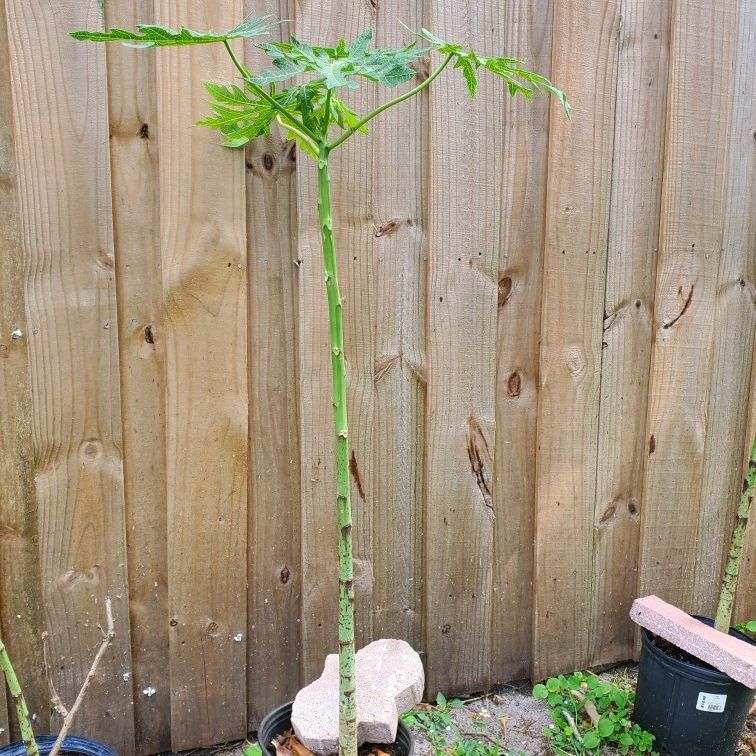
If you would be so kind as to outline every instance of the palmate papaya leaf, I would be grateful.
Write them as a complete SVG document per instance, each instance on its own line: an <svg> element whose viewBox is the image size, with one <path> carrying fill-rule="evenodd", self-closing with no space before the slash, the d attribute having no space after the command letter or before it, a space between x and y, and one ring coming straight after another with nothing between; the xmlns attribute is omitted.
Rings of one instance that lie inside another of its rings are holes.
<svg viewBox="0 0 756 756"><path fill-rule="evenodd" d="M71 32L71 36L77 40L97 42L111 42L116 41L132 47L153 47L203 44L227 41L238 38L249 38L268 34L270 30L279 25L281 21L269 21L271 14L259 17L251 17L225 33L199 32L183 27L178 31L166 26L147 24L138 24L136 32L115 28L105 31L95 31L81 30Z"/></svg>
<svg viewBox="0 0 756 756"><path fill-rule="evenodd" d="M527 70L522 62L514 58L502 57L488 57L482 56L471 50L465 51L461 45L446 42L423 27L417 36L432 45L439 54L455 57L454 68L461 70L471 97L475 95L477 88L477 73L479 68L483 67L506 81L510 95L514 96L520 94L531 100L534 94L550 94L556 97L570 118L571 107L564 92L556 87L543 75Z"/></svg>
<svg viewBox="0 0 756 756"><path fill-rule="evenodd" d="M342 87L356 88L360 85L351 77L360 77L392 87L407 81L415 76L415 72L409 64L426 53L428 49L421 49L414 43L397 50L391 50L380 48L368 49L372 36L372 30L368 29L349 46L341 39L335 47L312 46L292 37L289 43L276 42L259 45L272 60L273 68L263 72L251 80L260 86L287 80L298 74L313 73L330 90Z"/></svg>

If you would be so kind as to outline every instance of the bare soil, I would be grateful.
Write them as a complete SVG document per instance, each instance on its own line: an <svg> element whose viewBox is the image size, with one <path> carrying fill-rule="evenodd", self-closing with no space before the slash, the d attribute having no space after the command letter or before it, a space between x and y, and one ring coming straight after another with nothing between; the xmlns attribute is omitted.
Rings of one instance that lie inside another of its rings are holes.
<svg viewBox="0 0 756 756"><path fill-rule="evenodd" d="M464 707L454 711L454 719L463 732L469 733L471 739L498 739L508 750L528 756L551 756L552 752L543 733L551 723L546 705L531 696L531 686L528 680L494 686L486 695L469 698ZM756 756L756 710L752 710L744 732L738 756ZM183 756L243 756L241 747L239 743L184 752ZM418 756L437 756L421 733L415 732ZM607 679L622 674L633 680L638 672L635 666L614 669L605 673ZM615 752L608 748L601 756L615 756ZM485 724L481 730L476 723Z"/></svg>

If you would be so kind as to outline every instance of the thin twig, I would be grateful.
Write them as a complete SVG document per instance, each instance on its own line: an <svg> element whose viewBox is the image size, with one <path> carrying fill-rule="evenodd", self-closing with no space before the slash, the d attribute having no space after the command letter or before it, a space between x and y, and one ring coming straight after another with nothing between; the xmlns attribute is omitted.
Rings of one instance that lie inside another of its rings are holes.
<svg viewBox="0 0 756 756"><path fill-rule="evenodd" d="M50 668L48 657L49 633L45 630L41 635L43 647L43 657L45 670L51 701L56 712L61 716L65 718L69 713L62 701L55 687Z"/></svg>
<svg viewBox="0 0 756 756"><path fill-rule="evenodd" d="M103 632L103 639L76 699L64 719L61 729L48 756L58 756L64 740L68 733L86 692L95 676L98 666L108 647L115 636L115 632L111 601L110 597L105 597L105 606L107 621L107 632Z"/></svg>

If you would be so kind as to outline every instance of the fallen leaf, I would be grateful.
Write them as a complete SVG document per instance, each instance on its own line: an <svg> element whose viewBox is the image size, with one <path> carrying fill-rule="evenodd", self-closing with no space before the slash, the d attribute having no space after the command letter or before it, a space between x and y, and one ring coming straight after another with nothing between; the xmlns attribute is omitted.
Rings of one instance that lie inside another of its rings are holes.
<svg viewBox="0 0 756 756"><path fill-rule="evenodd" d="M592 701L588 700L585 703L583 708L588 715L594 727L597 726L600 718L600 716L595 705Z"/></svg>
<svg viewBox="0 0 756 756"><path fill-rule="evenodd" d="M500 728L505 739L506 739L507 735L508 717L503 715L499 720Z"/></svg>
<svg viewBox="0 0 756 756"><path fill-rule="evenodd" d="M380 749L376 746L373 746L372 750L371 748L371 753L375 756L391 756L388 753Z"/></svg>

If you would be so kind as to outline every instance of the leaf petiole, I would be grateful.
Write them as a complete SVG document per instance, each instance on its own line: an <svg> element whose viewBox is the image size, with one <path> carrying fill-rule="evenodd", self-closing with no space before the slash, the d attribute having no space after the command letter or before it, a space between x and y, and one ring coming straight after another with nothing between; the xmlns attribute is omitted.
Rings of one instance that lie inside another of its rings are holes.
<svg viewBox="0 0 756 756"><path fill-rule="evenodd" d="M365 126L371 120L383 112L400 103L414 96L427 87L435 80L452 60L456 54L451 52L426 80L413 88L380 106L367 115L329 144L329 150L332 150Z"/></svg>

